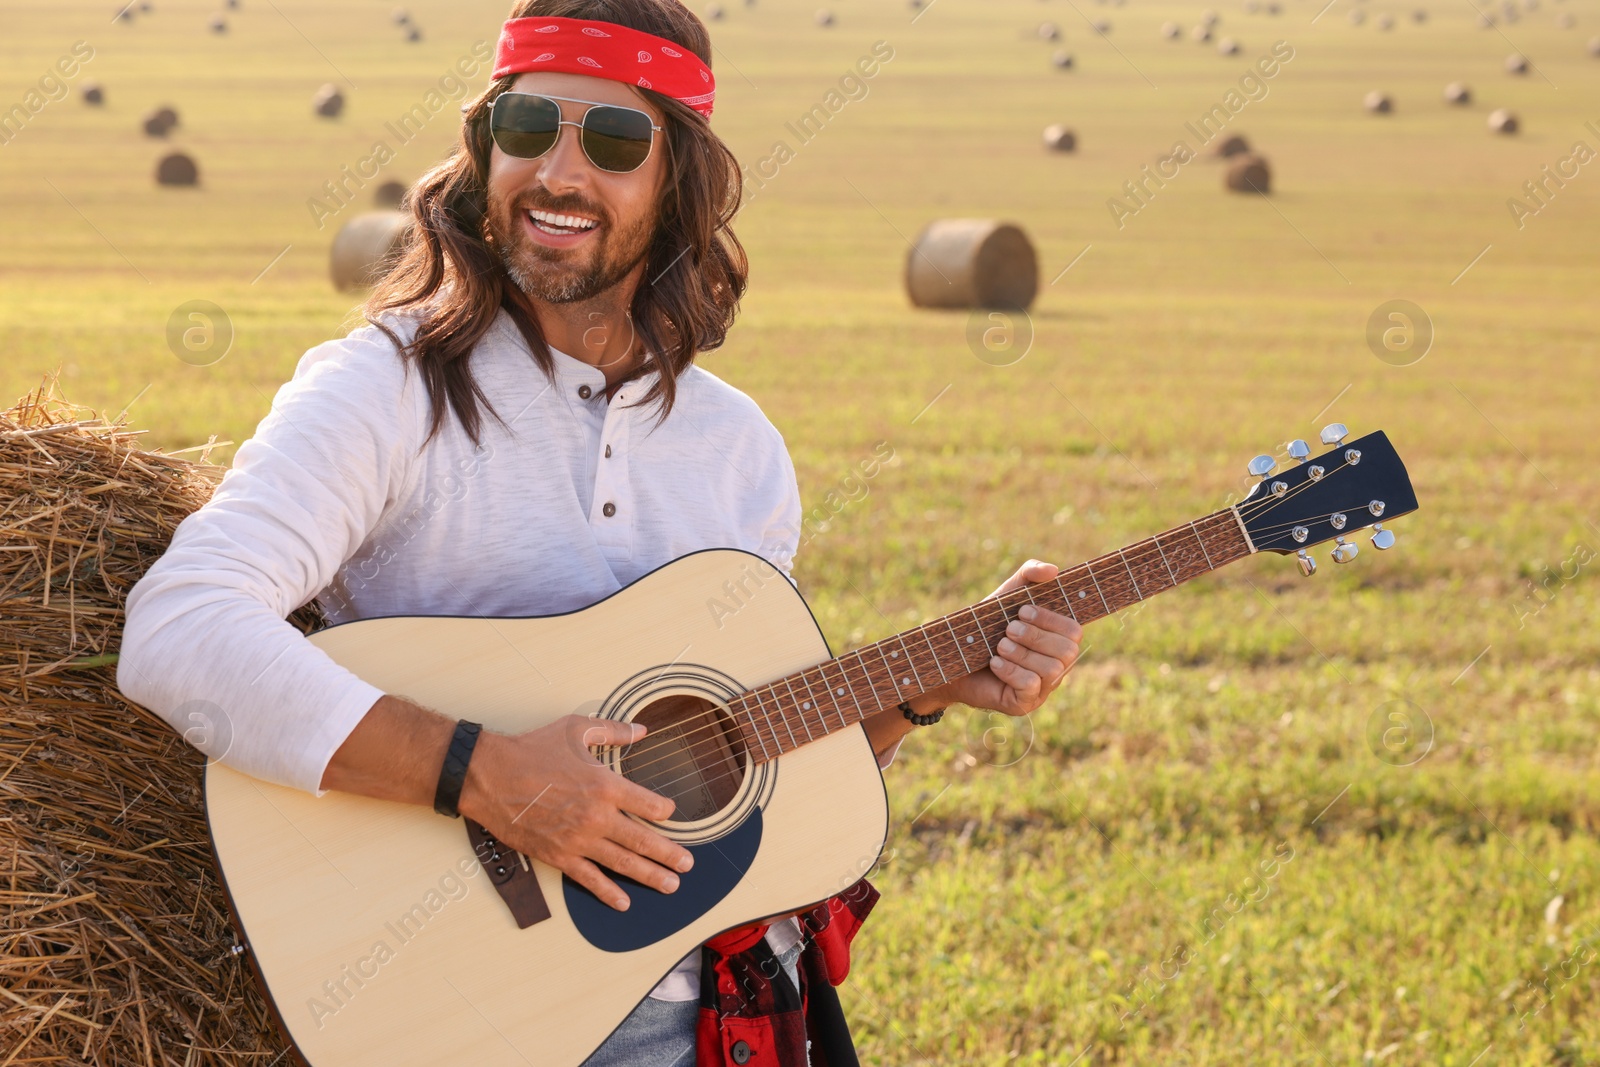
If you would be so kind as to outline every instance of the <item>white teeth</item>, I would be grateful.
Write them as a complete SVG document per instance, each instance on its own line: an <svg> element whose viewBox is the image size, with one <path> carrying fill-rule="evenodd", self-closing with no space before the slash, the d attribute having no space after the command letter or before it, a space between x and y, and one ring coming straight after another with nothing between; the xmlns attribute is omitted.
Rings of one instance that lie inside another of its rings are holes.
<svg viewBox="0 0 1600 1067"><path fill-rule="evenodd" d="M529 214L536 221L570 230L588 230L598 225L597 221L576 216L558 214L537 210L530 210Z"/></svg>

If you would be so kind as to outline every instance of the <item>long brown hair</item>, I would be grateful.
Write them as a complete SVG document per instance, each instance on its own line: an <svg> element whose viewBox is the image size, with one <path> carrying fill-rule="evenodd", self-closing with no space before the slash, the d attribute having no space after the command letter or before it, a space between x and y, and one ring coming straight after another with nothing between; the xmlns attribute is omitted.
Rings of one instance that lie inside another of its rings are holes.
<svg viewBox="0 0 1600 1067"><path fill-rule="evenodd" d="M479 400L505 425L473 377L468 358L503 306L521 331L538 365L553 376L553 359L534 315L484 235L491 136L487 117L494 100L512 85L515 74L495 80L465 111L460 142L449 157L426 173L406 195L411 220L402 252L361 309L365 318L388 335L407 362L418 367L430 393L432 421L424 446L442 427L447 403L475 445L479 444ZM699 353L722 345L746 285L749 264L729 225L740 207L742 177L734 155L701 115L672 97L642 87L639 91L664 114L669 166L658 212L658 227L631 310L635 333L656 363L657 381L637 403L657 403L662 419L672 410L677 380ZM517 0L510 17L566 17L612 22L671 40L711 64L711 43L703 23L677 0ZM420 323L409 345L378 318L384 312L410 310Z"/></svg>

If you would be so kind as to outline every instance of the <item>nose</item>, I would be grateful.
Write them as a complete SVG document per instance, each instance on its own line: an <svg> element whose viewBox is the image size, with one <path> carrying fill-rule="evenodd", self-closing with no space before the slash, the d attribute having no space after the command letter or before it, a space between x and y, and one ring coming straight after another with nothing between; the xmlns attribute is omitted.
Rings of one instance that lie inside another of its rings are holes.
<svg viewBox="0 0 1600 1067"><path fill-rule="evenodd" d="M590 165L581 146L581 123L568 120L564 117L558 131L556 144L540 159L539 180L552 194L558 196L563 193L580 189L588 180L587 172Z"/></svg>

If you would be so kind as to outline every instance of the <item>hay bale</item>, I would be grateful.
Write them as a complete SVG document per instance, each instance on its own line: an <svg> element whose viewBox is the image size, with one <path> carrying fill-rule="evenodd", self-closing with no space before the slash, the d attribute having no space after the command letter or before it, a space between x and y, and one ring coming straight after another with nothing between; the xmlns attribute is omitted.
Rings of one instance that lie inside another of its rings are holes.
<svg viewBox="0 0 1600 1067"><path fill-rule="evenodd" d="M423 38L421 27L414 25L408 27L405 37L407 41L411 43L419 43Z"/></svg>
<svg viewBox="0 0 1600 1067"><path fill-rule="evenodd" d="M1571 29L1575 27L1576 23L1575 16L1568 12L1563 12L1557 18L1557 27L1563 29Z"/></svg>
<svg viewBox="0 0 1600 1067"><path fill-rule="evenodd" d="M1370 112L1377 114L1389 114L1393 109L1393 101L1388 95L1374 89L1365 96L1363 106Z"/></svg>
<svg viewBox="0 0 1600 1067"><path fill-rule="evenodd" d="M1244 0L1243 9L1246 14L1256 14L1259 10L1260 6L1258 0Z"/></svg>
<svg viewBox="0 0 1600 1067"><path fill-rule="evenodd" d="M1093 21L1091 25L1095 32L1105 36L1110 33L1112 27L1110 21L1103 19L1098 19Z"/></svg>
<svg viewBox="0 0 1600 1067"><path fill-rule="evenodd" d="M1046 41L1054 41L1059 40L1061 35L1060 30L1057 24L1053 22L1045 22L1040 24L1036 32L1039 39Z"/></svg>
<svg viewBox="0 0 1600 1067"><path fill-rule="evenodd" d="M101 85L95 82L84 83L80 88L80 96L85 104L93 106L102 106L104 102L104 91Z"/></svg>
<svg viewBox="0 0 1600 1067"><path fill-rule="evenodd" d="M1519 129L1519 122L1515 114L1506 109L1502 108L1494 110L1488 117L1488 127L1493 132L1505 135L1509 135L1517 133Z"/></svg>
<svg viewBox="0 0 1600 1067"><path fill-rule="evenodd" d="M1515 6L1509 3L1502 4L1501 11L1501 20L1508 24L1513 24L1519 20L1520 15Z"/></svg>
<svg viewBox="0 0 1600 1067"><path fill-rule="evenodd" d="M165 156L159 161L155 175L157 184L164 186L194 186L198 184L199 176L197 164L191 157L182 152L173 152Z"/></svg>
<svg viewBox="0 0 1600 1067"><path fill-rule="evenodd" d="M410 217L402 212L389 210L361 214L347 222L335 236L330 252L330 274L335 287L342 292L369 287L377 282L390 268L403 243Z"/></svg>
<svg viewBox="0 0 1600 1067"><path fill-rule="evenodd" d="M1203 11L1200 17L1200 23L1208 27L1214 27L1220 19L1214 10L1208 9Z"/></svg>
<svg viewBox="0 0 1600 1067"><path fill-rule="evenodd" d="M225 0L225 7L231 10L237 10L240 6L240 0Z"/></svg>
<svg viewBox="0 0 1600 1067"><path fill-rule="evenodd" d="M1249 154L1251 150L1246 138L1241 135L1236 134L1229 136L1221 141L1213 151L1216 156L1222 158L1230 158L1236 156Z"/></svg>
<svg viewBox="0 0 1600 1067"><path fill-rule="evenodd" d="M226 19L220 13L212 16L208 23L208 28L215 34L223 34L227 32L228 26Z"/></svg>
<svg viewBox="0 0 1600 1067"><path fill-rule="evenodd" d="M816 11L815 22L819 27L829 27L834 25L835 18L832 12L826 9Z"/></svg>
<svg viewBox="0 0 1600 1067"><path fill-rule="evenodd" d="M394 180L390 180L379 185L374 192L374 202L377 207L389 209L396 209L400 207L408 190L407 184Z"/></svg>
<svg viewBox="0 0 1600 1067"><path fill-rule="evenodd" d="M1530 67L1525 57L1519 53L1513 53L1507 57L1504 63L1505 70L1509 73L1515 75L1526 75Z"/></svg>
<svg viewBox="0 0 1600 1067"><path fill-rule="evenodd" d="M1235 160L1229 167L1225 176L1225 189L1236 192L1267 194L1270 190L1271 178L1270 167L1264 158L1254 155L1246 155Z"/></svg>
<svg viewBox="0 0 1600 1067"><path fill-rule="evenodd" d="M1278 16L1283 12L1280 4L1276 2L1270 2L1264 6L1266 14L1270 16Z"/></svg>
<svg viewBox="0 0 1600 1067"><path fill-rule="evenodd" d="M1469 87L1461 82L1457 81L1448 84L1444 91L1444 100L1452 105L1463 106L1471 104L1471 93Z"/></svg>
<svg viewBox="0 0 1600 1067"><path fill-rule="evenodd" d="M1177 23L1170 21L1166 21L1161 28L1161 33L1164 38L1170 40L1177 40L1181 34L1181 29Z"/></svg>
<svg viewBox="0 0 1600 1067"><path fill-rule="evenodd" d="M335 84L330 83L322 85L313 98L313 107L316 114L326 118L336 118L341 115L345 105L345 98L341 90Z"/></svg>
<svg viewBox="0 0 1600 1067"><path fill-rule="evenodd" d="M1351 25L1358 26L1362 24L1365 20L1365 11L1359 8L1349 11L1348 19Z"/></svg>
<svg viewBox="0 0 1600 1067"><path fill-rule="evenodd" d="M1239 43L1230 37L1223 37L1217 44L1217 49L1220 54L1225 55L1234 55L1238 53L1240 49Z"/></svg>
<svg viewBox="0 0 1600 1067"><path fill-rule="evenodd" d="M410 14L404 9L396 8L392 14L392 21L397 25L406 25L410 20Z"/></svg>
<svg viewBox="0 0 1600 1067"><path fill-rule="evenodd" d="M6 623L0 634L0 859L6 872L6 906L0 909L0 1045L15 1063L216 1067L260 1067L293 1062L243 958L228 951L235 939L224 894L217 881L202 803L203 757L160 719L124 699L115 683L126 593L167 546L178 524L209 499L226 468L139 449L140 433L60 399L53 379L0 416L0 490L8 515L0 536L0 578ZM306 633L324 624L315 600L288 620Z"/></svg>
<svg viewBox="0 0 1600 1067"><path fill-rule="evenodd" d="M1194 41L1200 43L1204 43L1210 41L1211 37L1211 30L1209 26L1203 24L1194 26L1191 32L1191 36Z"/></svg>
<svg viewBox="0 0 1600 1067"><path fill-rule="evenodd" d="M1419 8L1412 11L1412 19L1415 23L1422 24L1426 22L1428 18L1428 12L1424 9Z"/></svg>
<svg viewBox="0 0 1600 1067"><path fill-rule="evenodd" d="M1071 152L1075 150L1076 144L1075 132L1061 124L1053 124L1045 128L1043 132L1043 143L1047 149L1057 152Z"/></svg>
<svg viewBox="0 0 1600 1067"><path fill-rule="evenodd" d="M1600 36L1596 36L1588 42L1588 51L1591 56L1600 58Z"/></svg>
<svg viewBox="0 0 1600 1067"><path fill-rule="evenodd" d="M132 21L133 17L133 4L130 3L117 10L113 20L127 23Z"/></svg>
<svg viewBox="0 0 1600 1067"><path fill-rule="evenodd" d="M171 130L179 125L179 115L173 108L164 106L149 113L143 121L143 128L146 135L154 137L165 137Z"/></svg>
<svg viewBox="0 0 1600 1067"><path fill-rule="evenodd" d="M724 16L724 11L720 4L712 3L707 6L706 11L707 19L713 21L721 20Z"/></svg>
<svg viewBox="0 0 1600 1067"><path fill-rule="evenodd" d="M1379 15L1375 21L1375 27L1381 31L1387 31L1392 29L1394 25L1394 21L1391 15L1385 13Z"/></svg>
<svg viewBox="0 0 1600 1067"><path fill-rule="evenodd" d="M1059 69L1071 69L1074 64L1074 58L1072 54L1063 50L1057 50L1052 56L1052 65Z"/></svg>
<svg viewBox="0 0 1600 1067"><path fill-rule="evenodd" d="M1495 27L1496 21L1492 15L1486 12L1480 12L1478 23L1479 27L1483 29L1491 29Z"/></svg>
<svg viewBox="0 0 1600 1067"><path fill-rule="evenodd" d="M906 260L905 285L913 306L935 308L1025 308L1031 303L1038 290L1037 259L1033 245L1018 225L986 219L940 219L931 223L920 232Z"/></svg>

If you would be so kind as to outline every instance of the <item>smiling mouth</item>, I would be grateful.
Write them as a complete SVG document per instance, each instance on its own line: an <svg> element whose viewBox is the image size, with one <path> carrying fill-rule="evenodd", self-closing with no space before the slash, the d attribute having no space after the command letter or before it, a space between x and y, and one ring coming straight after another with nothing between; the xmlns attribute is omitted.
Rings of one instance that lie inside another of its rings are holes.
<svg viewBox="0 0 1600 1067"><path fill-rule="evenodd" d="M554 236L569 236L589 231L599 226L598 220L579 215L552 212L539 209L529 209L526 213L531 223L542 232Z"/></svg>

